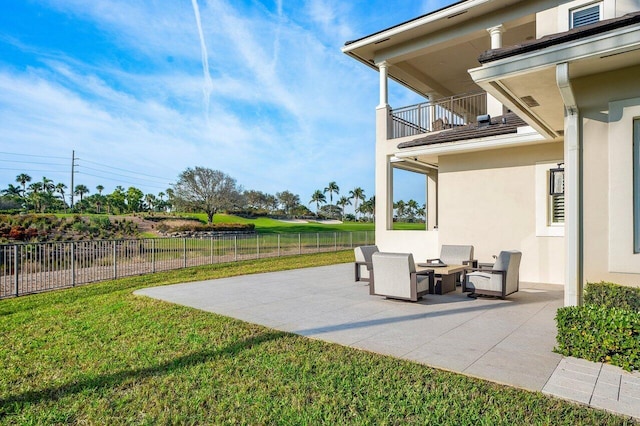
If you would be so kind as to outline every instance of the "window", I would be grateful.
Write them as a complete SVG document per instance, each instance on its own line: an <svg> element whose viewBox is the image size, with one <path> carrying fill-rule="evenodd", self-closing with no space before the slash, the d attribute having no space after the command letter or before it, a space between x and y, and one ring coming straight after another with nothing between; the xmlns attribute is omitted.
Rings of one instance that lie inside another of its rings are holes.
<svg viewBox="0 0 640 426"><path fill-rule="evenodd" d="M634 119L633 144L633 202L634 210L633 214L634 220L634 253L640 253L640 118Z"/></svg>
<svg viewBox="0 0 640 426"><path fill-rule="evenodd" d="M552 162L541 162L536 164L535 169L535 203L536 237L563 237L565 233L564 200L564 173L551 173L555 169L561 169L562 159L558 159L558 161ZM554 178L554 193L551 192L552 187L551 180L552 175Z"/></svg>
<svg viewBox="0 0 640 426"><path fill-rule="evenodd" d="M570 28L574 28L591 24L598 22L601 18L602 14L602 2L592 4L578 8L570 10Z"/></svg>
<svg viewBox="0 0 640 426"><path fill-rule="evenodd" d="M549 198L548 202L549 208L549 217L548 219L549 225L564 224L564 190L565 186L564 177L564 170L563 163L558 163L558 166L549 170Z"/></svg>
<svg viewBox="0 0 640 426"><path fill-rule="evenodd" d="M554 195L550 196L551 199L549 204L550 208L549 220L551 225L564 224L564 194L560 195Z"/></svg>

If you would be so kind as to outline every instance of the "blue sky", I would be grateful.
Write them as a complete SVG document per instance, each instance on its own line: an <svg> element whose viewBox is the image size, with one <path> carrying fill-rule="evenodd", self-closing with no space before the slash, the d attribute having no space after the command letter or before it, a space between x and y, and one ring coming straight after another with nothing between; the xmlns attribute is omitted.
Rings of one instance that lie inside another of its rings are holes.
<svg viewBox="0 0 640 426"><path fill-rule="evenodd" d="M166 190L184 168L199 166L219 169L235 178L242 187L272 193L288 190L298 194L305 205L313 192L336 180L343 194L360 185L368 197L374 194L374 114L378 99L378 73L340 53L342 44L446 5L449 1L366 1L310 0L293 1L199 0L195 3L200 16L200 34L193 0L22 0L0 2L0 187L5 188L22 171L39 181L43 176L70 185L71 154L74 149L78 158L74 184L86 184L93 193L99 183L109 192L117 185L138 187L148 194ZM420 102L420 97L392 84L390 98L393 107ZM421 192L408 191L397 196L424 202Z"/></svg>

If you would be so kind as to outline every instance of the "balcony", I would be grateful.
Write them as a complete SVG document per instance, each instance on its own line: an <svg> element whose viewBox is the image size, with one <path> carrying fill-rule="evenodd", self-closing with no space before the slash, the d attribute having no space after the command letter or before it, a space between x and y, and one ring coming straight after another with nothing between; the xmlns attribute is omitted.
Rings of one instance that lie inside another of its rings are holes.
<svg viewBox="0 0 640 426"><path fill-rule="evenodd" d="M478 115L483 115L487 113L487 103L486 92L480 92L439 99L433 102L427 102L405 107L394 109L390 112L391 123L390 138L392 139L422 134L475 123Z"/></svg>

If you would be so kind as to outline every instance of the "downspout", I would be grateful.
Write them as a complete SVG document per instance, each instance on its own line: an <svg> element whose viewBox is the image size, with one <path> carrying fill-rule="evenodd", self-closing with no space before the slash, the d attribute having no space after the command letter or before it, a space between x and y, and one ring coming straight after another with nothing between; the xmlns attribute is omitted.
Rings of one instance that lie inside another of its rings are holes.
<svg viewBox="0 0 640 426"><path fill-rule="evenodd" d="M570 82L568 62L556 65L556 80L565 108L564 133L565 205L565 279L564 306L576 306L582 304L583 276L583 254L582 213L581 154L579 111Z"/></svg>

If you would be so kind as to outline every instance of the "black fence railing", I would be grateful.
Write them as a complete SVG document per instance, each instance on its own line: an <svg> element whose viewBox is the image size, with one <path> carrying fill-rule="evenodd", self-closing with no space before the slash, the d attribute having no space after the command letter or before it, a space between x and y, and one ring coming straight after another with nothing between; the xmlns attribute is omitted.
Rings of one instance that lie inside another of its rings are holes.
<svg viewBox="0 0 640 426"><path fill-rule="evenodd" d="M323 252L337 251L374 243L374 231L334 232L287 234L259 234L216 236L204 238L171 238L120 240L101 240L66 242L11 244L0 245L0 299L5 298L63 288L94 282L195 266L271 257L276 257Z"/></svg>

